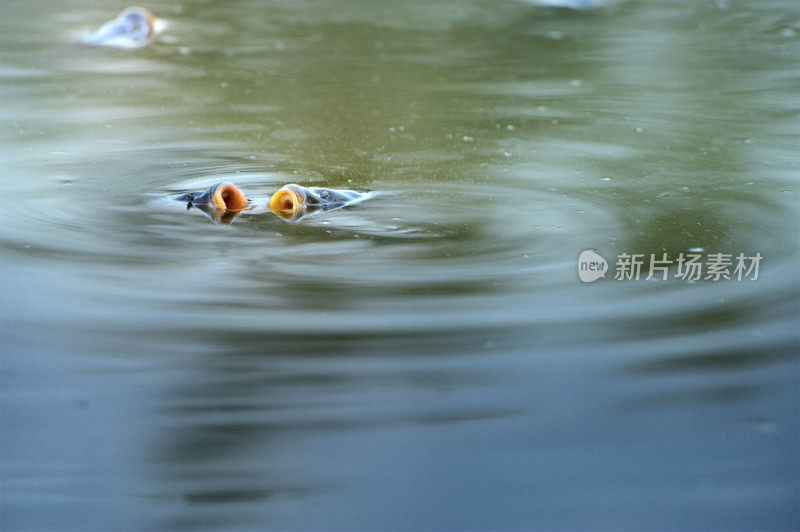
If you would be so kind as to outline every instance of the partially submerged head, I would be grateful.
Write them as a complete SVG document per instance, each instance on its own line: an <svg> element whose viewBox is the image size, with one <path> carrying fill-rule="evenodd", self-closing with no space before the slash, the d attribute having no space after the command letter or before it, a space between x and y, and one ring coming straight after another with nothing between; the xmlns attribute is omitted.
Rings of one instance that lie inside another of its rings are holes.
<svg viewBox="0 0 800 532"><path fill-rule="evenodd" d="M137 48L147 44L156 31L156 20L150 11L144 8L135 6L126 8L117 18L105 24L99 29L85 38L86 43L94 45L128 48Z"/></svg>
<svg viewBox="0 0 800 532"><path fill-rule="evenodd" d="M211 199L215 207L229 211L241 211L248 207L248 201L242 192L234 185L230 183L223 183L212 187L213 193Z"/></svg>
<svg viewBox="0 0 800 532"><path fill-rule="evenodd" d="M304 188L293 184L288 184L283 187L273 194L269 202L269 209L274 213L284 218L293 218L306 209L306 192Z"/></svg>
<svg viewBox="0 0 800 532"><path fill-rule="evenodd" d="M187 202L187 208L195 207L208 212L238 212L244 210L249 207L249 202L245 196L235 185L226 182L213 185L204 192L183 194L175 199Z"/></svg>

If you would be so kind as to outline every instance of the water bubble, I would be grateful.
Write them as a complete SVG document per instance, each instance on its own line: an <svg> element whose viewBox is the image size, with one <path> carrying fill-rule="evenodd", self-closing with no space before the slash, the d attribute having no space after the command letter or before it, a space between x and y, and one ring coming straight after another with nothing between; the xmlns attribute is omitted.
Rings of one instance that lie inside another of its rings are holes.
<svg viewBox="0 0 800 532"><path fill-rule="evenodd" d="M704 248L700 247L695 247L691 248L687 251L694 253L702 253L704 250Z"/></svg>

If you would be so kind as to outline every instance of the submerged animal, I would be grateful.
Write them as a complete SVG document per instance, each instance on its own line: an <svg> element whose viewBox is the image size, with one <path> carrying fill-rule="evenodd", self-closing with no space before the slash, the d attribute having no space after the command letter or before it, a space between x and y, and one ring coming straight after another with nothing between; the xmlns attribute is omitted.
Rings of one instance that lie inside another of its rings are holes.
<svg viewBox="0 0 800 532"><path fill-rule="evenodd" d="M181 201L187 201L187 207L205 207L230 211L241 211L245 209L249 206L249 202L242 192L234 185L230 183L219 183L214 185L204 192L196 193L190 193L179 196L177 199Z"/></svg>
<svg viewBox="0 0 800 532"><path fill-rule="evenodd" d="M204 214L216 223L229 224L238 217L241 212L251 206L250 202L236 186L230 183L219 183L212 186L207 190L199 192L183 194L175 198L179 201L186 202L187 210L195 208Z"/></svg>
<svg viewBox="0 0 800 532"><path fill-rule="evenodd" d="M314 187L304 187L294 184L287 184L272 195L269 202L269 210L285 219L296 221L316 212L334 210L368 199L369 194L351 190Z"/></svg>
<svg viewBox="0 0 800 532"><path fill-rule="evenodd" d="M270 197L267 208L285 220L290 221L298 221L317 212L336 210L369 198L372 194L350 190L300 186L295 184L287 184ZM187 209L196 208L218 223L230 223L244 211L255 207L235 185L226 182L213 185L208 190L179 195L174 199L186 203ZM252 214L266 211L264 207L252 209Z"/></svg>
<svg viewBox="0 0 800 532"><path fill-rule="evenodd" d="M128 7L115 19L108 22L94 32L84 37L83 42L94 46L105 46L121 48L139 48L145 46L163 27L163 22L156 19L149 10L139 7Z"/></svg>

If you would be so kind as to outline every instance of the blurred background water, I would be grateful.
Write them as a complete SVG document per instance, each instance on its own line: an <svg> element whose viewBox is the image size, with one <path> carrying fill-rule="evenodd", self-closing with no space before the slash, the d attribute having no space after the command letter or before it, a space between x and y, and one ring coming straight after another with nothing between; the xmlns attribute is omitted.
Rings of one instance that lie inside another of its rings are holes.
<svg viewBox="0 0 800 532"><path fill-rule="evenodd" d="M795 1L568 2L572 10L530 1L151 1L145 5L170 25L156 41L141 50L90 49L77 41L117 14L125 3L4 1L0 5L1 313L0 524L4 530L344 528L374 529L691 528L797 529L799 518L798 130L800 14ZM291 224L269 213L246 214L221 225L166 198L231 180L259 203L285 183L379 191L366 203ZM678 253L762 254L758 280L680 280L614 281L614 261L621 253ZM613 272L591 285L578 280L577 256L590 247L609 260Z"/></svg>

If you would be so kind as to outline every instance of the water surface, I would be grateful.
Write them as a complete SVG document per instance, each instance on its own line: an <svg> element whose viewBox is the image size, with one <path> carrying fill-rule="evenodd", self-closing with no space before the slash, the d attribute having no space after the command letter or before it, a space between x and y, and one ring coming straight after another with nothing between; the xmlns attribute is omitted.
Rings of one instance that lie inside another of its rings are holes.
<svg viewBox="0 0 800 532"><path fill-rule="evenodd" d="M509 2L152 2L146 5L170 24L154 43L138 51L82 47L79 37L115 16L125 5L91 7L79 2L4 2L0 7L0 128L4 206L0 214L2 339L0 435L0 523L3 529L197 529L730 528L793 529L799 525L798 392L798 76L800 17L794 2L615 2L585 12ZM229 180L260 204L286 182L378 192L367 202L290 224L269 213L246 213L222 225L167 198ZM613 280L614 260L622 253L676 257L689 252L763 255L758 280L699 280ZM577 276L577 257L591 247L612 263L608 278L584 285Z"/></svg>

